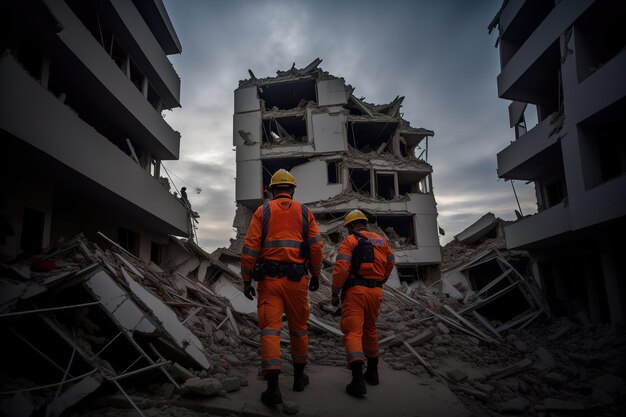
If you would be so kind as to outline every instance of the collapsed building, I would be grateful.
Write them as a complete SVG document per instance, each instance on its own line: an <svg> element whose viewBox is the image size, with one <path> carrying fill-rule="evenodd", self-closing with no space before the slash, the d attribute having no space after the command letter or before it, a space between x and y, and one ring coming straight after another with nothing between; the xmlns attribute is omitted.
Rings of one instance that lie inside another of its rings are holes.
<svg viewBox="0 0 626 417"><path fill-rule="evenodd" d="M622 125L626 111L626 6L623 2L585 0L572 2L505 1L489 27L490 31L497 27L501 69L497 81L499 97L511 101L509 108L510 127L514 129L514 140L497 154L498 174L500 178L534 183L537 200L537 213L505 226L507 248L528 250L532 256L535 275L541 279L551 310L558 315L587 314L593 322L626 323L626 265L624 261L626 224L626 148ZM535 110L538 124L530 125Z"/></svg>
<svg viewBox="0 0 626 417"><path fill-rule="evenodd" d="M264 200L271 175L279 168L289 169L298 182L297 199L310 207L318 221L325 245L324 259L327 265L333 263L337 247L342 238L342 222L346 212L359 208L370 218L370 226L387 237L395 253L397 272L391 281L399 285L400 281L437 280L441 258L438 236L436 205L432 187L432 167L428 162L428 138L434 135L432 130L411 127L402 117L400 111L404 97L397 97L388 104L374 105L354 95L354 89L341 78L333 76L319 68L319 57L304 68L277 72L277 76L259 79L250 71L251 78L241 81L235 91L233 129L233 143L236 148L237 173L236 184L236 198L238 207L233 226L237 229L237 239L231 242L231 250L240 251L252 213Z"/></svg>
<svg viewBox="0 0 626 417"><path fill-rule="evenodd" d="M180 80L167 55L181 53L181 46L161 0L111 1L55 0L29 0L18 2L4 1L0 3L0 145L5 159L0 171L6 182L0 201L0 258L27 257L60 240L69 240L80 231L93 240L99 230L139 258L159 263L165 254L169 235L188 236L192 228L191 208L184 198L178 199L171 193L168 179L162 176L161 161L179 159L180 134L169 126L162 115L163 110L180 107Z"/></svg>

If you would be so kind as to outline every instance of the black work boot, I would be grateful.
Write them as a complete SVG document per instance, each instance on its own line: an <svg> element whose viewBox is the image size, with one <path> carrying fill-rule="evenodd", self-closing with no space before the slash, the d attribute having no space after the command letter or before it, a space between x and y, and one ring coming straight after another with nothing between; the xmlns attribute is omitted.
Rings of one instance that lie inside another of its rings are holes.
<svg viewBox="0 0 626 417"><path fill-rule="evenodd" d="M279 370L271 370L266 373L265 378L267 382L267 390L261 394L261 401L268 405L276 405L282 403L282 396L279 388L278 381Z"/></svg>
<svg viewBox="0 0 626 417"><path fill-rule="evenodd" d="M364 378L368 385L379 385L379 378L377 369L378 367L378 357L367 357L367 368L364 374Z"/></svg>
<svg viewBox="0 0 626 417"><path fill-rule="evenodd" d="M363 361L356 361L351 364L350 367L352 371L352 381L346 387L346 392L350 395L359 398L367 393L366 386L362 371Z"/></svg>
<svg viewBox="0 0 626 417"><path fill-rule="evenodd" d="M304 372L305 364L294 364L294 373L293 390L297 392L303 391L305 387L309 384L309 379L308 375Z"/></svg>

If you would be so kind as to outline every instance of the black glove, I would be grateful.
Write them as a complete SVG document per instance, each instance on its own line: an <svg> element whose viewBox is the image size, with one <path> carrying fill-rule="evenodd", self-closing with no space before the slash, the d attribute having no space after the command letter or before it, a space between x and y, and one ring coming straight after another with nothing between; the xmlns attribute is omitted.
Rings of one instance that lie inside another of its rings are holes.
<svg viewBox="0 0 626 417"><path fill-rule="evenodd" d="M310 279L309 286L309 290L315 292L313 291L317 291L319 288L319 278L316 276L312 276Z"/></svg>
<svg viewBox="0 0 626 417"><path fill-rule="evenodd" d="M253 300L256 295L256 291L251 282L245 282L244 285L244 294L249 300Z"/></svg>

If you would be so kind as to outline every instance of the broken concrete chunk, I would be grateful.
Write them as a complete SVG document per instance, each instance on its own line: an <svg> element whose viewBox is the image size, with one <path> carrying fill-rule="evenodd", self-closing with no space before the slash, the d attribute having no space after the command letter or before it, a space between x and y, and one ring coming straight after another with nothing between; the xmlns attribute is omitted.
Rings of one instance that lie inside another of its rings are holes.
<svg viewBox="0 0 626 417"><path fill-rule="evenodd" d="M497 370L493 372L490 378L495 379L499 379L507 377L524 371L531 367L533 362L530 359L526 358L519 362L508 367Z"/></svg>
<svg viewBox="0 0 626 417"><path fill-rule="evenodd" d="M440 332L441 332L445 334L449 334L450 331L449 331L448 327L444 324L438 321L436 325Z"/></svg>
<svg viewBox="0 0 626 417"><path fill-rule="evenodd" d="M283 412L288 415L293 415L298 413L299 411L299 406L297 403L289 401L284 401L283 404Z"/></svg>
<svg viewBox="0 0 626 417"><path fill-rule="evenodd" d="M603 389L606 392L614 396L621 395L625 390L624 382L622 378L619 377L612 374L605 374L595 378L591 381L593 385Z"/></svg>
<svg viewBox="0 0 626 417"><path fill-rule="evenodd" d="M543 369L550 369L554 368L556 364L555 363L554 359L551 353L544 348L543 347L539 347L535 352L536 356L537 355L544 367Z"/></svg>
<svg viewBox="0 0 626 417"><path fill-rule="evenodd" d="M168 366L167 365L167 370L173 375L177 378L184 381L195 377L195 375L190 371L188 369L177 363L173 363L172 365Z"/></svg>
<svg viewBox="0 0 626 417"><path fill-rule="evenodd" d="M594 401L601 405L606 406L613 404L614 402L613 398L608 394L601 388L596 386L593 390L591 397Z"/></svg>
<svg viewBox="0 0 626 417"><path fill-rule="evenodd" d="M190 395L213 396L218 395L222 389L222 383L218 379L214 378L208 378L204 379L197 377L188 379L181 388L181 393L184 395Z"/></svg>
<svg viewBox="0 0 626 417"><path fill-rule="evenodd" d="M434 337L435 337L436 333L430 329L418 335L407 340L407 344L408 343L412 346L418 346L426 342Z"/></svg>
<svg viewBox="0 0 626 417"><path fill-rule="evenodd" d="M230 377L232 378L227 378L222 381L222 387L224 391L229 392L233 392L239 390L241 385L239 379L234 377Z"/></svg>
<svg viewBox="0 0 626 417"><path fill-rule="evenodd" d="M544 379L551 385L557 386L565 383L568 381L568 377L560 373L556 372L549 372L544 375Z"/></svg>
<svg viewBox="0 0 626 417"><path fill-rule="evenodd" d="M514 345L517 351L518 350L520 352L528 352L529 350L529 349L528 345L524 342L518 339L514 341Z"/></svg>
<svg viewBox="0 0 626 417"><path fill-rule="evenodd" d="M453 381L457 383L467 379L468 375L464 372L458 369L454 369L449 371L448 370L447 374Z"/></svg>
<svg viewBox="0 0 626 417"><path fill-rule="evenodd" d="M552 334L548 336L548 340L552 341L556 340L575 327L575 325L569 321L565 323L558 329Z"/></svg>
<svg viewBox="0 0 626 417"><path fill-rule="evenodd" d="M527 399L520 397L516 397L507 401L495 404L496 408L504 412L509 412L520 413L527 409L530 403Z"/></svg>
<svg viewBox="0 0 626 417"><path fill-rule="evenodd" d="M562 400L551 398L545 398L544 401L544 405L547 411L575 411L584 410L587 408L583 404L573 401Z"/></svg>

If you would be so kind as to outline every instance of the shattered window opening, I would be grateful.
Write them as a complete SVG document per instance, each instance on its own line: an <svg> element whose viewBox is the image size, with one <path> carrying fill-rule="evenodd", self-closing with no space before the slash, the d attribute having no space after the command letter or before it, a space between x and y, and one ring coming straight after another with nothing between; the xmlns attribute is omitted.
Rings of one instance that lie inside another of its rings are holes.
<svg viewBox="0 0 626 417"><path fill-rule="evenodd" d="M130 253L136 256L138 255L139 243L139 234L123 227L118 227L118 237L117 242L119 245Z"/></svg>
<svg viewBox="0 0 626 417"><path fill-rule="evenodd" d="M334 184L341 183L341 173L339 163L341 162L338 160L334 161L327 161L327 174L328 184Z"/></svg>
<svg viewBox="0 0 626 417"><path fill-rule="evenodd" d="M401 283L406 282L408 285L416 281L425 281L427 275L425 271L425 267L418 265L397 265L399 279Z"/></svg>
<svg viewBox="0 0 626 417"><path fill-rule="evenodd" d="M156 265L160 265L163 259L163 245L159 244L155 242L151 242L150 261L156 264Z"/></svg>
<svg viewBox="0 0 626 417"><path fill-rule="evenodd" d="M390 142L399 123L386 121L376 122L357 122L353 121L348 123L348 145L361 152L366 153L378 150L382 145Z"/></svg>
<svg viewBox="0 0 626 417"><path fill-rule="evenodd" d="M372 193L371 188L371 184L370 171L366 169L350 168L349 172L351 187L354 192L364 195L371 196Z"/></svg>
<svg viewBox="0 0 626 417"><path fill-rule="evenodd" d="M316 87L316 81L313 79L303 79L299 80L279 83L266 85L259 87L259 98L264 101L265 107L268 110L276 109L285 110L296 108L300 104L301 100L317 102Z"/></svg>
<svg viewBox="0 0 626 417"><path fill-rule="evenodd" d="M391 200L396 198L395 189L395 175L392 173L376 173L376 196L383 199L387 200Z"/></svg>
<svg viewBox="0 0 626 417"><path fill-rule="evenodd" d="M290 116L286 117L274 117L263 120L263 143L272 144L283 144L304 143L308 143L306 121L304 116Z"/></svg>
<svg viewBox="0 0 626 417"><path fill-rule="evenodd" d="M416 244L414 233L415 233L414 224L414 216L410 215L376 215L376 223L379 228L384 231L389 239L391 245L395 247L399 247Z"/></svg>
<svg viewBox="0 0 626 417"><path fill-rule="evenodd" d="M265 187L269 186L270 180L272 175L279 169L285 169L290 171L296 166L308 162L308 158L278 158L276 159L266 159L262 161L263 181L262 185Z"/></svg>

